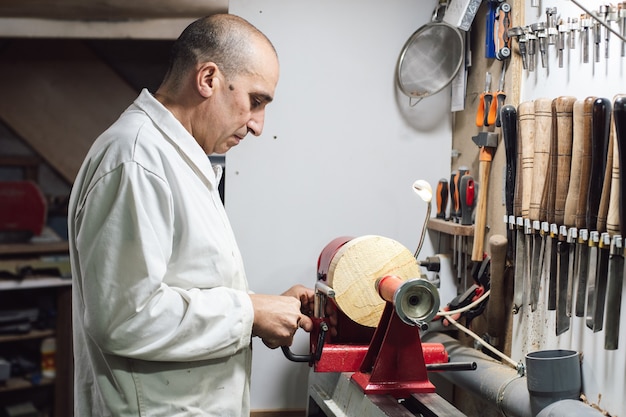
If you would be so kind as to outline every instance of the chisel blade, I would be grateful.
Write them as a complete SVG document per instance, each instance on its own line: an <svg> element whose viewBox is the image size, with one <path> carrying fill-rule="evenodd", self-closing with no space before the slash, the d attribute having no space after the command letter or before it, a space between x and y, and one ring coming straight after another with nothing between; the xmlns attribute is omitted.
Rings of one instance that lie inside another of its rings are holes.
<svg viewBox="0 0 626 417"><path fill-rule="evenodd" d="M605 349L610 350L614 350L618 349L619 330L620 322L620 315L622 292L624 273L624 263L622 235L615 235L612 240L611 245L611 252L609 260L609 271L607 292L606 305L605 342Z"/></svg>
<svg viewBox="0 0 626 417"><path fill-rule="evenodd" d="M608 232L601 233L598 249L598 260L596 272L595 295L596 299L594 305L592 329L594 333L601 331L603 327L604 310L605 306L608 275L608 268L610 252L610 238Z"/></svg>
<svg viewBox="0 0 626 417"><path fill-rule="evenodd" d="M541 274L543 266L543 256L545 252L546 236L542 233L541 224L539 221L533 221L533 227L534 231L531 267L530 302L531 310L534 312L537 308L540 290Z"/></svg>
<svg viewBox="0 0 626 417"><path fill-rule="evenodd" d="M524 220L521 216L516 219L517 224L516 245L516 253L514 277L514 288L513 307L512 309L514 314L518 313L522 307L524 300L523 300L525 289L524 289L526 257L526 242L524 234Z"/></svg>
<svg viewBox="0 0 626 417"><path fill-rule="evenodd" d="M574 227L567 229L567 239L569 251L569 262L567 274L568 285L567 292L567 305L566 307L567 313L570 317L573 309L573 292L574 274L576 262L576 251L577 229Z"/></svg>
<svg viewBox="0 0 626 417"><path fill-rule="evenodd" d="M557 244L557 255L558 259L557 266L557 277L558 281L557 290L557 308L556 331L557 336L562 334L570 329L570 317L567 313L567 291L568 285L567 274L569 263L569 244L565 241L559 240Z"/></svg>
<svg viewBox="0 0 626 417"><path fill-rule="evenodd" d="M596 281L598 265L598 253L599 233L596 231L592 231L589 235L588 243L589 247L587 274L587 299L586 322L587 327L593 330L594 328L594 320L596 308Z"/></svg>
<svg viewBox="0 0 626 417"><path fill-rule="evenodd" d="M578 235L578 240L576 246L577 251L576 258L577 265L576 270L576 275L578 282L575 309L575 313L576 317L585 317L585 308L587 287L589 254L588 235L588 229L580 229Z"/></svg>
<svg viewBox="0 0 626 417"><path fill-rule="evenodd" d="M546 255L549 255L549 262L550 266L547 274L548 278L548 297L547 308L550 312L556 310L557 298L557 280L558 282L557 271L558 266L557 263L557 253L558 231L558 227L555 223L550 226L550 245L547 251Z"/></svg>

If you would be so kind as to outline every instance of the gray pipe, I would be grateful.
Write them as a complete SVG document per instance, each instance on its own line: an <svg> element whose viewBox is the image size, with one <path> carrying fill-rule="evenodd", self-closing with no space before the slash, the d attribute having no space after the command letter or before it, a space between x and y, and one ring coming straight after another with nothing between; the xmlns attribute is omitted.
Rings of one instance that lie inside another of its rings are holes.
<svg viewBox="0 0 626 417"><path fill-rule="evenodd" d="M507 417L533 417L530 404L530 396L528 391L526 377L520 377L514 369L499 362L475 349L461 345L457 340L445 334L438 332L426 332L421 338L423 342L439 343L443 344L447 351L451 362L477 362L477 369L473 371L441 372L441 376L453 384L461 387L477 395L493 404ZM536 417L601 417L603 414L580 401L572 400L563 400L552 404L541 411Z"/></svg>

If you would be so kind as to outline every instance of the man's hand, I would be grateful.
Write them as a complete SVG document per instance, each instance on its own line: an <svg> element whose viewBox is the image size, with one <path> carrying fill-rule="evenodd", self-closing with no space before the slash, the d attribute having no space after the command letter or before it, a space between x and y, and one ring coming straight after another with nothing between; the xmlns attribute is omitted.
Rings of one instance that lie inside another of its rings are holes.
<svg viewBox="0 0 626 417"><path fill-rule="evenodd" d="M308 296L304 290L300 289L296 290L296 286L289 290L283 295L279 296L273 295L250 294L254 311L254 318L252 331L254 335L260 337L263 341L265 345L273 349L282 346L290 346L297 329L301 328L308 332L312 330L313 324L311 318L301 312L301 297L304 297L308 306Z"/></svg>
<svg viewBox="0 0 626 417"><path fill-rule="evenodd" d="M314 309L314 292L313 290L302 285L295 285L286 291L281 295L286 296L290 296L295 298L299 300L301 304L301 312L308 316L312 316Z"/></svg>

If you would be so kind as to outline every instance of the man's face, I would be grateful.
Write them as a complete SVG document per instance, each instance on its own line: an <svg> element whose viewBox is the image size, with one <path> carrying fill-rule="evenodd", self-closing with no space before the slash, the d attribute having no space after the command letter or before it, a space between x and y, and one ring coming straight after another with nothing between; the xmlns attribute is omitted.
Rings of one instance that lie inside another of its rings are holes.
<svg viewBox="0 0 626 417"><path fill-rule="evenodd" d="M256 58L252 59L255 65L252 73L242 73L227 80L220 72L221 88L217 92L208 112L207 136L201 145L208 154L215 153L222 154L238 144L249 133L259 137L263 130L266 105L272 101L278 80L279 72L278 63L274 53L268 46L265 51L261 50Z"/></svg>

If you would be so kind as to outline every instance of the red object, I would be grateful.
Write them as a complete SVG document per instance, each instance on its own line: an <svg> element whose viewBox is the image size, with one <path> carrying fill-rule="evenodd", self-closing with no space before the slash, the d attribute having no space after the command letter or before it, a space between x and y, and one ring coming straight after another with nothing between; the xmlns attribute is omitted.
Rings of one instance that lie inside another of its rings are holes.
<svg viewBox="0 0 626 417"><path fill-rule="evenodd" d="M384 310L381 319L359 371L352 374L352 379L361 387L365 394L384 395L391 395L395 398L408 398L414 393L430 393L435 392L435 386L429 381L418 327L408 325L399 318L392 303L387 302Z"/></svg>
<svg viewBox="0 0 626 417"><path fill-rule="evenodd" d="M37 185L31 181L0 181L0 232L17 232L24 233L30 237L41 234L46 221L47 207L45 198Z"/></svg>
<svg viewBox="0 0 626 417"><path fill-rule="evenodd" d="M312 364L316 372L354 372L352 378L363 390L365 394L388 394L398 398L407 398L413 393L425 393L434 392L435 388L427 377L426 364L448 363L449 358L444 346L439 343L421 343L418 327L405 324L396 314L392 302L387 302L377 329L363 326L351 320L334 305L337 312L337 336L326 335L320 358ZM353 238L341 237L332 241L324 248L318 260L318 280L326 281L329 266L338 250ZM310 352L316 352L321 322L327 322L327 318L314 318L314 328L310 335ZM384 279L378 285L386 292L392 290L396 280ZM332 299L327 299L327 303L332 303Z"/></svg>

